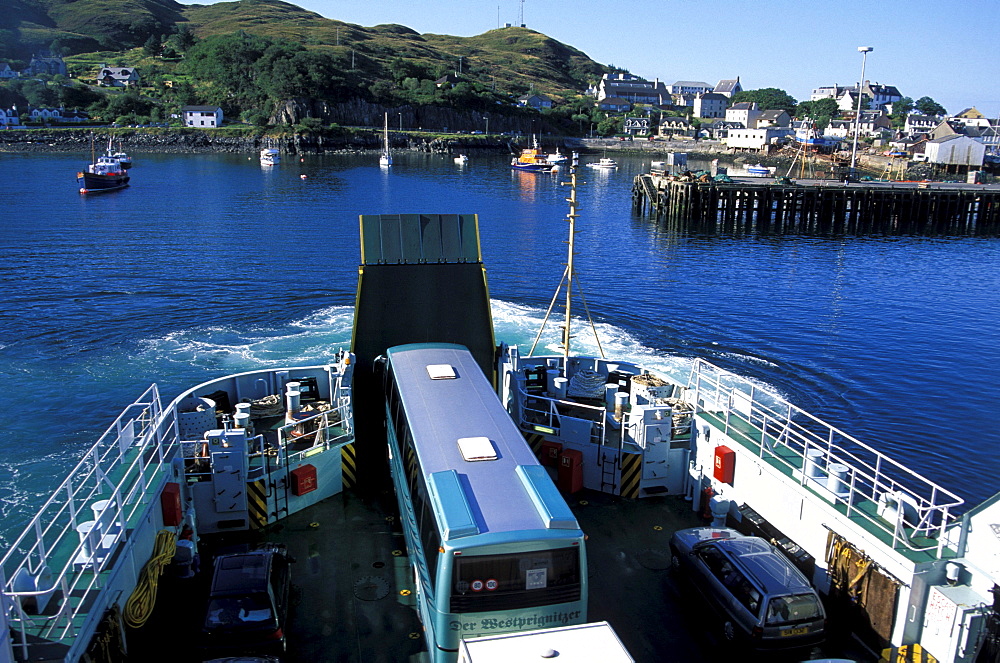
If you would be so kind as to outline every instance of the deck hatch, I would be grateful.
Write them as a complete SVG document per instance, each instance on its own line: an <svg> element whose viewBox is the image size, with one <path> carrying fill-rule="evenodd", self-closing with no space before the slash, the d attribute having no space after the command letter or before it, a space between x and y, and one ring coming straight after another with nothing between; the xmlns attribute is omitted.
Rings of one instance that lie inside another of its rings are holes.
<svg viewBox="0 0 1000 663"><path fill-rule="evenodd" d="M445 470L429 474L429 492L431 499L437 502L438 511L443 517L442 527L444 538L448 540L479 534L479 529L475 521L472 510L458 474L455 470Z"/></svg>
<svg viewBox="0 0 1000 663"><path fill-rule="evenodd" d="M496 450L491 440L487 437L469 437L458 439L457 443L464 460L468 462L497 460L498 456Z"/></svg>
<svg viewBox="0 0 1000 663"><path fill-rule="evenodd" d="M540 465L518 465L514 470L527 491L536 510L548 529L578 529L579 525L572 512L556 488L544 467Z"/></svg>

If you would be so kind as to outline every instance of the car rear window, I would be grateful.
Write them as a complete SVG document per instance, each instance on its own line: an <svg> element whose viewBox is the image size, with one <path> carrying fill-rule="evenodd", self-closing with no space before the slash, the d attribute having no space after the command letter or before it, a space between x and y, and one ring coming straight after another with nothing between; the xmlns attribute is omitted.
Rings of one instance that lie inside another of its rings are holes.
<svg viewBox="0 0 1000 663"><path fill-rule="evenodd" d="M769 601L765 625L773 626L818 619L821 615L821 610L818 598L815 594L808 593L783 596L774 598Z"/></svg>
<svg viewBox="0 0 1000 663"><path fill-rule="evenodd" d="M268 595L263 594L256 594L247 596L229 597L219 597L211 599L208 607L205 627L210 628L222 628L234 626L254 626L275 623L275 618Z"/></svg>

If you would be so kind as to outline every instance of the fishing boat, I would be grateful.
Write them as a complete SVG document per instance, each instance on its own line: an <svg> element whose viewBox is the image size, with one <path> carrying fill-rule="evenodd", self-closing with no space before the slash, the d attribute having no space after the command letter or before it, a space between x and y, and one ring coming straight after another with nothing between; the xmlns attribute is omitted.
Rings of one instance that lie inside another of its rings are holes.
<svg viewBox="0 0 1000 663"><path fill-rule="evenodd" d="M132 167L132 159L129 154L121 149L119 145L119 149L111 153L109 149L109 155L117 159L123 169L127 170Z"/></svg>
<svg viewBox="0 0 1000 663"><path fill-rule="evenodd" d="M867 623L899 659L922 650L947 663L974 661L1000 629L1000 616L987 598L1000 579L996 548L1000 494L969 510L955 494L749 380L699 359L687 374L669 373L621 359L572 353L573 291L581 294L574 264L577 209L576 166L571 167L565 318L558 352L534 354L543 329L528 352L495 340L476 214L390 214L361 216L361 258L351 347L316 365L268 368L207 380L166 401L155 384L127 406L50 497L38 497L38 512L6 546L0 564L0 662L107 660L105 652L129 651L129 660L200 657L212 560L233 544L288 547L295 600L287 622L272 633L275 643L289 642L285 661L456 661L463 637L482 636L478 650L503 636L564 625L583 629L584 609L554 611L550 604L588 598L626 640L647 653L678 652L677 660L720 660L711 616L690 620L691 602L664 590L671 530L713 520L772 540L832 603L846 602L852 620ZM422 459L406 451L390 459L388 450L406 447L409 412L397 407L404 379L409 403L445 392L471 411L440 412L419 422L439 435L484 418L497 427L518 466L503 477L516 487L521 513L545 539L586 536L586 561L577 541L560 554L539 550L521 564L460 554L463 540L492 538L463 474L487 471L498 450L487 436L461 437L450 444L463 453L458 468L421 473ZM419 557L451 549L457 582L448 604L462 605L465 619L434 626L451 642L445 650L423 642L435 613L426 566ZM437 353L430 364L404 364L398 357L415 349ZM846 636L828 643L834 653L855 641ZM392 489L418 496L392 505Z"/></svg>
<svg viewBox="0 0 1000 663"><path fill-rule="evenodd" d="M539 147L537 140L533 136L532 147L523 149L520 154L512 159L510 166L516 170L531 172L549 172L556 166L548 160L547 155L543 153Z"/></svg>
<svg viewBox="0 0 1000 663"><path fill-rule="evenodd" d="M380 167L388 167L392 166L392 157L390 151L388 129L388 115L386 112L384 120L383 147L379 160Z"/></svg>
<svg viewBox="0 0 1000 663"><path fill-rule="evenodd" d="M92 141L92 163L87 166L86 170L77 172L77 178L81 194L92 194L106 192L126 188L129 184L130 178L120 158L111 151L110 139L107 152L103 155L94 157L93 138Z"/></svg>
<svg viewBox="0 0 1000 663"><path fill-rule="evenodd" d="M750 176L767 176L771 174L771 169L762 165L758 163L758 164L745 166L745 169Z"/></svg>
<svg viewBox="0 0 1000 663"><path fill-rule="evenodd" d="M263 148L260 152L259 159L261 165L266 166L277 165L280 161L280 151L275 148Z"/></svg>
<svg viewBox="0 0 1000 663"><path fill-rule="evenodd" d="M614 169L618 168L618 163L614 159L607 157L602 157L596 162L591 162L586 164L588 167L598 169Z"/></svg>

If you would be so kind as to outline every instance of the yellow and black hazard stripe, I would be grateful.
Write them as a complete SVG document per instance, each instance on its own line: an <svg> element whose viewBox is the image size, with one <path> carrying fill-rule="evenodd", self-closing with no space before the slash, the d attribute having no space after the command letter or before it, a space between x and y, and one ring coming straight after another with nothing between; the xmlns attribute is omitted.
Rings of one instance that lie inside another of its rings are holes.
<svg viewBox="0 0 1000 663"><path fill-rule="evenodd" d="M249 519L250 525L252 529L260 529L268 525L268 502L265 481L262 479L257 481L247 483L247 500Z"/></svg>
<svg viewBox="0 0 1000 663"><path fill-rule="evenodd" d="M911 644L883 649L878 663L938 663L938 659L922 648L921 644Z"/></svg>
<svg viewBox="0 0 1000 663"><path fill-rule="evenodd" d="M541 458L542 447L541 446L544 440L544 436L537 433L525 433L524 436L534 454L537 458Z"/></svg>
<svg viewBox="0 0 1000 663"><path fill-rule="evenodd" d="M357 479L357 462L355 445L353 442L346 445L341 448L342 464L342 485L344 489L352 488L356 485Z"/></svg>
<svg viewBox="0 0 1000 663"><path fill-rule="evenodd" d="M620 496L630 498L638 498L640 484L642 464L642 454L623 453L621 455L621 467Z"/></svg>

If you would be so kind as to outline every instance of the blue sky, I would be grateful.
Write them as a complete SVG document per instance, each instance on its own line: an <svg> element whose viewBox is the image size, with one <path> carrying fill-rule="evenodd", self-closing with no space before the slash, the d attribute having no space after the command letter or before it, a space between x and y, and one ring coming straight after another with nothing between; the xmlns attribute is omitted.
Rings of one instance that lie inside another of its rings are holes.
<svg viewBox="0 0 1000 663"><path fill-rule="evenodd" d="M691 0L526 0L453 0L299 0L293 3L326 17L365 26L389 23L403 24L419 32L471 36L517 21L522 7L526 26L581 50L598 62L619 66L647 79L704 81L714 84L720 79L740 77L744 89L778 87L800 101L807 100L811 90L822 85L852 85L860 78L862 59L857 46L873 46L867 58L865 79L898 87L901 94L916 99L928 95L953 114L972 105L991 118L1000 117L1000 2L996 0L724 0L695 2Z"/></svg>

